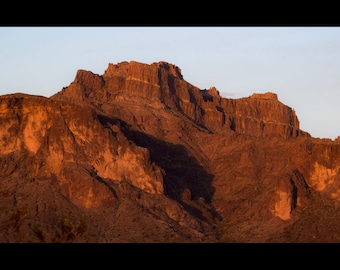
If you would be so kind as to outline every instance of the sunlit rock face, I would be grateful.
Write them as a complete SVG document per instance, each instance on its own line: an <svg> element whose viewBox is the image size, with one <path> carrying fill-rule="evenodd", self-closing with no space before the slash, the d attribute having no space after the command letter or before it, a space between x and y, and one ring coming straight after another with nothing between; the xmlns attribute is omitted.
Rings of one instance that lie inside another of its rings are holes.
<svg viewBox="0 0 340 270"><path fill-rule="evenodd" d="M328 139L318 139L309 144L309 156L308 163L306 162L304 166L305 170L306 180L308 186L315 190L332 198L338 200L340 199L339 195L340 185L340 175L339 171L340 165L340 145L336 140L332 141Z"/></svg>
<svg viewBox="0 0 340 270"><path fill-rule="evenodd" d="M180 68L164 61L148 64L132 62L110 63L102 76L79 68L73 81L50 98L19 93L0 96L0 210L0 242L226 242L340 242L339 218L340 198L340 140L315 139L300 129L295 110L280 102L278 95L272 92L255 93L251 96L237 99L223 98L215 86L203 90L186 81Z"/></svg>
<svg viewBox="0 0 340 270"><path fill-rule="evenodd" d="M309 179L308 184L315 189L319 191L323 191L327 186L333 184L335 179L335 178L338 174L339 167L337 166L334 168L328 168L324 166L323 166L316 162L317 163L313 164L314 170Z"/></svg>
<svg viewBox="0 0 340 270"><path fill-rule="evenodd" d="M275 195L273 196L271 206L270 204L270 209L273 215L283 220L287 220L291 219L291 214L298 208L302 208L308 204L309 194L309 190L305 180L302 175L298 170L296 170L286 175L286 177L278 176L276 183L275 191Z"/></svg>
<svg viewBox="0 0 340 270"><path fill-rule="evenodd" d="M163 190L162 175L160 168L150 162L149 154L147 149L139 147L128 141L120 131L118 126L104 127L100 121L95 111L88 107L67 104L50 100L42 97L32 97L25 95L13 95L0 98L2 115L0 120L4 123L1 127L1 154L5 155L17 151L26 151L29 155L34 156L33 161L29 169L30 177L38 177L44 175L55 175L65 195L77 204L87 208L98 206L103 202L110 201L112 196L110 189L104 184L102 179L110 179L106 181L126 181L146 192L154 194L162 194Z"/></svg>
<svg viewBox="0 0 340 270"><path fill-rule="evenodd" d="M156 103L161 103L164 107L182 113L197 124L215 132L219 130L232 130L238 133L260 136L276 136L287 138L301 136L310 136L299 129L299 122L294 110L280 102L275 93L255 94L247 98L237 99L227 99L221 97L218 90L214 87L202 90L185 81L180 70L177 66L164 62L160 62L149 65L132 61L115 64L110 63L102 77L89 71L79 70L74 80L70 85L54 96L54 98L61 98L79 102L87 98L93 103L102 107L106 104L138 99L138 103L147 103L152 102L157 104L158 108L162 107ZM121 117L126 117L127 112L122 112ZM127 110L123 107L122 111Z"/></svg>
<svg viewBox="0 0 340 270"><path fill-rule="evenodd" d="M0 107L1 113L1 150L2 154L7 154L20 149L27 149L31 154L35 154L39 148L50 124L47 120L48 109L43 106L35 108L29 104L26 106L22 106L22 101L25 97L22 95L9 95L1 98L1 103ZM31 104L35 102L33 97L33 101L29 101Z"/></svg>

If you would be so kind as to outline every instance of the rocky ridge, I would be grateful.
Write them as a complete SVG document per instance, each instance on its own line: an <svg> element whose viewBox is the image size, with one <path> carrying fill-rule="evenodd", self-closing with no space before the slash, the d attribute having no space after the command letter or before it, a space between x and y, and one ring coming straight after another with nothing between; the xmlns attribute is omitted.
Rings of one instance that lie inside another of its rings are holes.
<svg viewBox="0 0 340 270"><path fill-rule="evenodd" d="M337 213L339 206L339 141L312 138L308 132L301 130L294 110L281 102L275 93L255 93L249 97L234 99L223 98L215 87L200 89L184 80L179 67L166 62L147 64L132 61L109 65L102 76L85 70L78 70L72 83L49 98L24 94L4 95L0 97L0 165L0 208L0 242L214 242L338 242L340 237Z"/></svg>

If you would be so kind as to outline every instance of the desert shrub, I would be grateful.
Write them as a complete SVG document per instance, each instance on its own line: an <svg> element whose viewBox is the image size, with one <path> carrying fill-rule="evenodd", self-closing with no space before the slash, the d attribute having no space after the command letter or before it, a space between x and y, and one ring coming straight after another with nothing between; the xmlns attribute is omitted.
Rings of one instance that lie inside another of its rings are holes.
<svg viewBox="0 0 340 270"><path fill-rule="evenodd" d="M80 219L79 224L75 224L74 222L69 219L65 217L62 218L59 223L59 230L57 230L55 236L52 241L55 242L71 242L76 240L80 238L85 233L87 229L87 225L84 217L83 215Z"/></svg>
<svg viewBox="0 0 340 270"><path fill-rule="evenodd" d="M4 230L6 235L7 235L10 242L14 241L17 242L23 242L27 234L24 234L21 230L22 225L24 221L27 217L28 211L28 207L27 205L21 208L17 208L13 211L11 211L11 213L10 217L5 224Z"/></svg>
<svg viewBox="0 0 340 270"><path fill-rule="evenodd" d="M34 227L33 231L34 235L40 242L44 242L46 241L46 237L44 232L43 231L40 226L35 226L37 227Z"/></svg>
<svg viewBox="0 0 340 270"><path fill-rule="evenodd" d="M16 232L19 232L21 228L21 226L23 222L27 216L28 208L26 205L25 207L16 209L11 216L8 222L8 230L12 230Z"/></svg>

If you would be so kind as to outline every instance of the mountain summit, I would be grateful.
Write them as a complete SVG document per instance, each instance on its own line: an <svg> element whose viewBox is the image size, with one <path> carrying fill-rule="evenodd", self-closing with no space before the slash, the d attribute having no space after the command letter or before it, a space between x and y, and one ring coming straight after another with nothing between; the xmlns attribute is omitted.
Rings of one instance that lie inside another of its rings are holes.
<svg viewBox="0 0 340 270"><path fill-rule="evenodd" d="M223 98L215 87L200 89L185 80L179 67L166 62L146 64L133 61L110 64L102 75L79 69L73 82L49 98L18 93L0 96L0 208L0 242L22 242L163 243L302 242L340 242L339 216L340 182L339 141L314 138L307 132L300 129L295 110L280 102L276 93L255 93L248 97L237 99Z"/></svg>

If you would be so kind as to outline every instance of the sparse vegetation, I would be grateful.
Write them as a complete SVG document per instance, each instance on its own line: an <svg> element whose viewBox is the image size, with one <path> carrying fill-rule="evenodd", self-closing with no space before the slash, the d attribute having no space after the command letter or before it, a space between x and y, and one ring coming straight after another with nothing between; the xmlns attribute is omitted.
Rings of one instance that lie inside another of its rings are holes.
<svg viewBox="0 0 340 270"><path fill-rule="evenodd" d="M26 205L24 208L20 208L15 210L11 216L9 220L8 229L11 229L15 231L16 232L20 232L21 226L24 220L27 216L28 208Z"/></svg>
<svg viewBox="0 0 340 270"><path fill-rule="evenodd" d="M45 234L41 228L42 227L38 226L34 228L33 231L35 237L41 242L45 242L46 238Z"/></svg>
<svg viewBox="0 0 340 270"><path fill-rule="evenodd" d="M81 216L80 220L78 225L77 225L71 220L65 217L60 220L59 227L59 231L57 231L55 236L52 242L71 242L76 240L80 238L84 234L87 229L87 224L86 224L84 216Z"/></svg>
<svg viewBox="0 0 340 270"><path fill-rule="evenodd" d="M7 236L12 236L14 237L16 242L23 242L27 234L23 233L21 230L22 225L27 216L28 211L28 207L26 204L24 207L15 209L12 213L5 227L5 231Z"/></svg>

